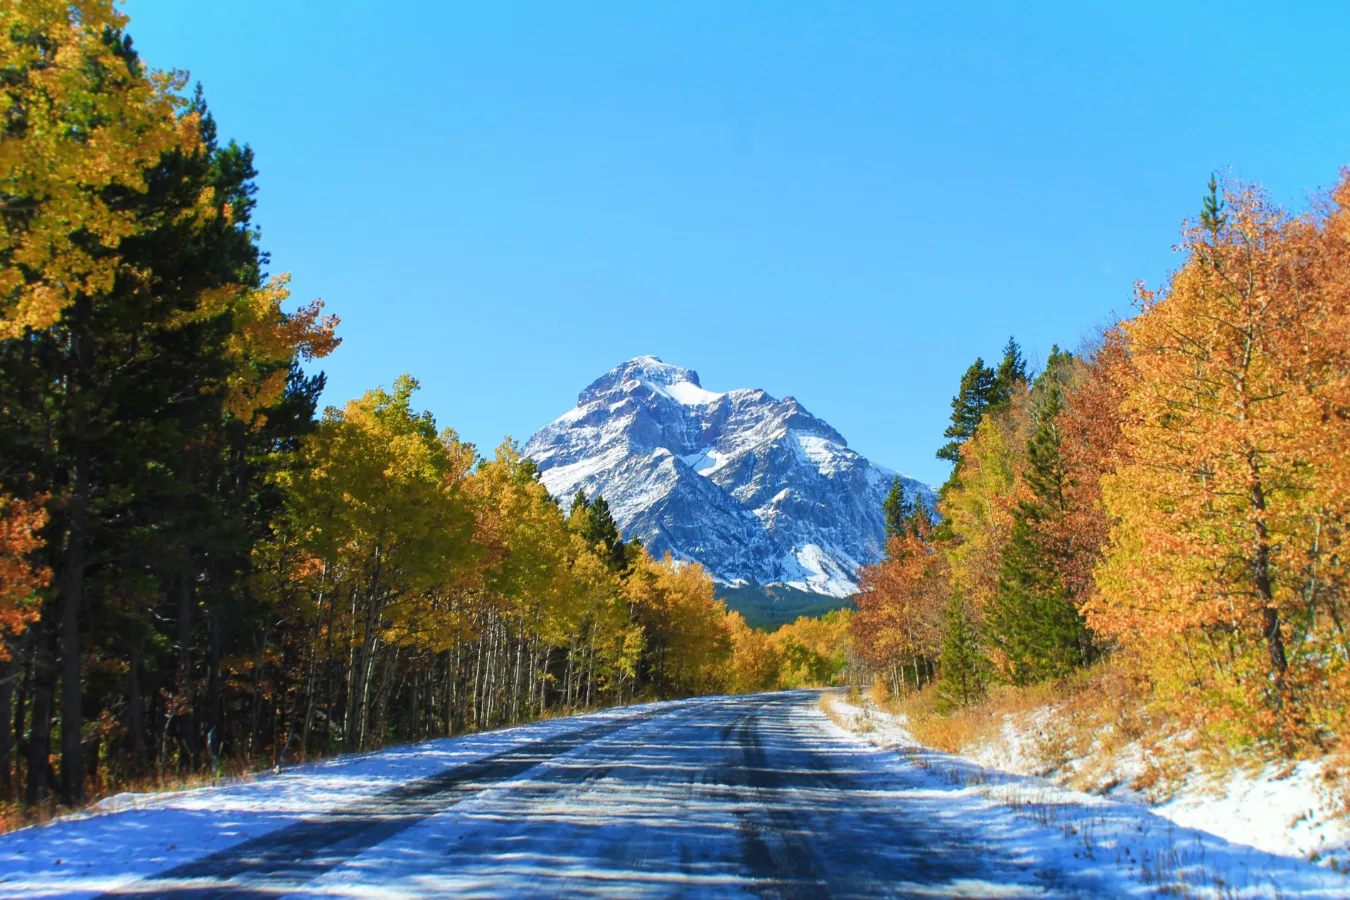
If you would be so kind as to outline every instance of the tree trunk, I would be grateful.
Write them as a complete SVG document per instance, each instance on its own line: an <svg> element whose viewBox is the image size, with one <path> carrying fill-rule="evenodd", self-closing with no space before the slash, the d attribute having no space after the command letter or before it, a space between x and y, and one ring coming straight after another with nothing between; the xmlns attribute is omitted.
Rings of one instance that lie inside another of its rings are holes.
<svg viewBox="0 0 1350 900"><path fill-rule="evenodd" d="M32 687L35 649L36 645L35 637L41 632L39 628L29 628L24 635L20 666L15 677L22 674L22 679L17 686L17 696L13 717L12 733L16 742L17 755L15 762L20 758L26 758L25 727L29 693ZM17 794L18 787L18 772L15 775L14 790Z"/></svg>
<svg viewBox="0 0 1350 900"><path fill-rule="evenodd" d="M142 691L140 678L143 649L138 639L132 646L128 677L127 697L128 707L128 748L130 753L133 773L139 774L143 771L145 762L145 730Z"/></svg>
<svg viewBox="0 0 1350 900"><path fill-rule="evenodd" d="M50 733L56 682L54 651L56 642L55 599L50 597L43 605L43 614L37 625L41 632L35 641L35 654L33 672L33 697L27 758L28 774L25 799L28 804L33 805L47 800L54 785L49 777L51 744Z"/></svg>
<svg viewBox="0 0 1350 900"><path fill-rule="evenodd" d="M185 569L177 576L178 602L177 639L176 714L182 742L193 769L196 765L198 753L193 708L194 703L192 677L192 629L193 584L191 575Z"/></svg>
<svg viewBox="0 0 1350 900"><path fill-rule="evenodd" d="M13 720L13 691L17 668L12 657L0 662L0 801L7 801L12 798L13 784L13 745L14 741Z"/></svg>
<svg viewBox="0 0 1350 900"><path fill-rule="evenodd" d="M351 712L351 722L347 736L348 750L364 746L367 717L368 682L371 674L381 603L382 550L377 546L375 550L375 567L370 587L366 595L366 607L365 626L352 694L348 699L348 705Z"/></svg>
<svg viewBox="0 0 1350 900"><path fill-rule="evenodd" d="M208 753L214 761L218 757L224 731L221 673L222 624L219 609L213 608L209 615L208 693L207 710L208 738Z"/></svg>
<svg viewBox="0 0 1350 900"><path fill-rule="evenodd" d="M83 760L81 658L79 634L85 563L85 494L87 490L87 452L82 442L76 449L76 459L73 470L73 487L69 512L69 522L60 583L61 727L61 767L62 791L67 804L77 805L83 802L85 768Z"/></svg>
<svg viewBox="0 0 1350 900"><path fill-rule="evenodd" d="M1266 502L1259 466L1255 453L1249 451L1247 462L1252 478L1251 503L1257 513L1255 517L1252 566L1254 583L1261 607L1262 625L1276 690L1282 696L1286 686L1287 660L1280 624L1279 613L1274 601L1270 562L1270 540L1265 520Z"/></svg>

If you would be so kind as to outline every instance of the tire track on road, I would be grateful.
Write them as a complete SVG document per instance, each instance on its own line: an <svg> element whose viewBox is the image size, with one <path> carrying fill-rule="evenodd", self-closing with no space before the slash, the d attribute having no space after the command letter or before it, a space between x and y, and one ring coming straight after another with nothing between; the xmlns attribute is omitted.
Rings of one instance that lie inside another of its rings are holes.
<svg viewBox="0 0 1350 900"><path fill-rule="evenodd" d="M579 747L650 720L687 711L682 709L655 709L585 727L500 752L391 789L372 798L311 817L103 894L100 899L132 896L149 900L242 900L268 898L307 883L362 852L471 797Z"/></svg>
<svg viewBox="0 0 1350 900"><path fill-rule="evenodd" d="M742 860L748 876L756 882L755 891L763 896L779 898L821 898L830 896L825 873L812 842L802 833L790 810L783 803L783 793L794 787L788 775L770 765L756 727L764 707L776 701L764 701L737 719L730 731L741 761L733 770L733 783L748 790L747 803L737 810L742 841Z"/></svg>

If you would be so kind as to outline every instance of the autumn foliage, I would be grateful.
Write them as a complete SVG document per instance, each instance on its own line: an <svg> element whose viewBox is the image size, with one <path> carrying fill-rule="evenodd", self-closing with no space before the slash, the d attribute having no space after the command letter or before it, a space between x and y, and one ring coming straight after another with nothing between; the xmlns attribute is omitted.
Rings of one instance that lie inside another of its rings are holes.
<svg viewBox="0 0 1350 900"><path fill-rule="evenodd" d="M1159 294L1140 289L1140 315L1125 325L1132 365L1122 371L1122 446L1129 459L1102 479L1103 505L1113 519L1109 547L1098 572L1099 594L1086 607L1094 627L1144 656L1166 691L1217 712L1225 728L1249 737L1273 736L1289 744L1330 741L1341 731L1347 656L1340 569L1346 508L1347 382L1350 377L1350 334L1344 329L1350 305L1346 244L1350 180L1345 180L1320 217L1290 217L1252 187L1232 187L1184 235L1185 264Z"/></svg>
<svg viewBox="0 0 1350 900"><path fill-rule="evenodd" d="M956 469L938 501L941 522L927 548L893 541L883 562L866 570L853 628L858 653L896 688L897 661L919 662L910 686L918 687L936 641L946 649L934 677L974 641L983 668L962 663L961 686L979 673L1014 684L1059 677L1105 652L1148 680L1154 701L1174 720L1222 743L1259 743L1283 754L1327 748L1344 738L1350 681L1344 541L1350 501L1350 415L1350 172L1306 215L1290 215L1251 185L1212 183L1200 217L1183 230L1181 266L1160 290L1138 289L1138 315L1107 330L1075 356L1053 354L1045 371L994 397L991 370L976 360L953 403ZM960 598L948 623L936 616L944 597Z"/></svg>
<svg viewBox="0 0 1350 900"><path fill-rule="evenodd" d="M21 634L38 615L39 592L50 583L51 574L49 569L33 561L42 545L40 534L48 519L40 498L26 501L0 496L0 634L13 637ZM0 641L0 660L9 659L8 641Z"/></svg>

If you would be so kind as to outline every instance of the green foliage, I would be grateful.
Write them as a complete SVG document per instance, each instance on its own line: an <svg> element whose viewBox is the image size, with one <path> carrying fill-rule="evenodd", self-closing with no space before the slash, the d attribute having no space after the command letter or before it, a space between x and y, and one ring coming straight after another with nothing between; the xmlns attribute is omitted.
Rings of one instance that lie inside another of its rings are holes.
<svg viewBox="0 0 1350 900"><path fill-rule="evenodd" d="M733 587L718 584L717 592L728 608L741 614L750 627L760 629L773 629L802 617L817 617L851 606L850 598L835 598L781 585L766 586L750 584Z"/></svg>
<svg viewBox="0 0 1350 900"><path fill-rule="evenodd" d="M989 407L994 410L1006 409L1013 397L1018 386L1029 382L1025 360L1018 344L1014 338L1010 337L1004 351L1004 356L995 373L989 399Z"/></svg>
<svg viewBox="0 0 1350 900"><path fill-rule="evenodd" d="M883 502L882 508L885 531L888 538L900 537L905 534L908 521L914 513L911 504L906 498L903 485L899 476L895 476L887 496Z"/></svg>
<svg viewBox="0 0 1350 900"><path fill-rule="evenodd" d="M950 441L937 451L936 457L959 465L961 445L974 434L995 396L997 373L986 365L978 357L962 376L957 394L951 401L951 423L942 435Z"/></svg>
<svg viewBox="0 0 1350 900"><path fill-rule="evenodd" d="M1053 349L1046 371L1038 379L1032 391L1036 428L1028 444L1028 465L1023 479L1030 495L1017 502L1009 541L1004 548L997 586L987 618L986 638L997 652L1002 675L1017 686L1067 675L1073 668L1091 663L1094 653L1091 637L1080 612L1073 603L1063 577L1065 494L1067 474L1061 449L1062 439L1058 418L1062 408L1063 385L1072 369L1072 355Z"/></svg>
<svg viewBox="0 0 1350 900"><path fill-rule="evenodd" d="M937 451L937 457L959 465L961 445L974 435L980 423L988 412L1006 410L1019 384L1026 384L1028 377L1025 360L1019 346L1014 338L1010 337L1004 351L1004 355L997 369L991 369L978 357L962 376L957 394L952 400L951 423L943 434L950 441Z"/></svg>
<svg viewBox="0 0 1350 900"><path fill-rule="evenodd" d="M933 523L930 511L922 495L916 488L908 505L908 513L905 520L905 530L912 534L926 539L933 527Z"/></svg>
<svg viewBox="0 0 1350 900"><path fill-rule="evenodd" d="M608 504L603 496L598 496L592 501L588 500L583 490L578 489L568 521L570 527L583 537L589 546L599 548L602 557L614 572L623 572L629 567L630 553L621 536Z"/></svg>
<svg viewBox="0 0 1350 900"><path fill-rule="evenodd" d="M978 634L970 619L965 603L960 594L954 592L949 599L944 622L937 688L939 710L944 712L967 706L985 695L984 660Z"/></svg>

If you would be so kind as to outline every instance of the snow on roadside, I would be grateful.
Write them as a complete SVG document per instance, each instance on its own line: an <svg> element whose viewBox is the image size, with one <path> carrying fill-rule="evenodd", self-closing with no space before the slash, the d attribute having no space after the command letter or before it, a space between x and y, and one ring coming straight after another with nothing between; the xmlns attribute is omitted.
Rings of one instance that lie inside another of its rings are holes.
<svg viewBox="0 0 1350 900"><path fill-rule="evenodd" d="M633 716L648 707L634 706L459 737L434 740L363 754L352 754L289 768L273 774L211 787L172 792L117 795L83 812L0 836L0 897L81 897L101 894L339 807L369 799L401 785L470 762L589 725ZM662 705L674 709L695 701L672 701Z"/></svg>
<svg viewBox="0 0 1350 900"><path fill-rule="evenodd" d="M1143 796L1122 786L1096 795L1073 790L1041 777L1030 734L1008 722L1001 742L979 746L959 756L942 753L918 743L904 726L904 717L886 713L864 699L860 707L830 692L822 696L822 707L836 727L881 748L893 750L907 763L916 763L942 782L963 785L1083 845L1084 852L1113 857L1117 866L1129 873L1135 893L1145 896L1157 893L1221 900L1229 898L1350 897L1350 878L1338 862L1336 871L1306 860L1315 851L1324 862L1336 850L1343 859L1350 828L1344 818L1331 815L1331 803L1317 787L1324 769L1316 763L1304 763L1282 772L1270 766L1256 774L1232 773L1227 778L1190 783L1164 803L1151 806Z"/></svg>
<svg viewBox="0 0 1350 900"><path fill-rule="evenodd" d="M1350 871L1350 819L1344 808L1344 800L1331 791L1327 760L1303 761L1293 764L1268 763L1255 771L1232 771L1223 775L1191 773L1180 787L1165 798L1153 798L1129 787L1146 767L1137 743L1116 752L1108 767L1090 751L1085 757L1068 759L1048 767L1037 751L1037 736L1051 728L1056 709L1044 706L1027 715L1006 717L998 737L971 747L961 755L984 767L1014 774L1042 777L1057 784L1083 787L1095 794L1147 805L1157 814L1183 827L1199 829L1273 853L1325 861Z"/></svg>

